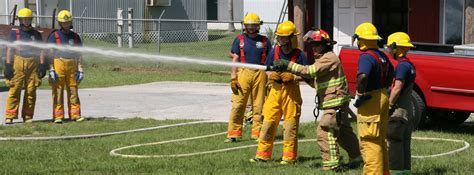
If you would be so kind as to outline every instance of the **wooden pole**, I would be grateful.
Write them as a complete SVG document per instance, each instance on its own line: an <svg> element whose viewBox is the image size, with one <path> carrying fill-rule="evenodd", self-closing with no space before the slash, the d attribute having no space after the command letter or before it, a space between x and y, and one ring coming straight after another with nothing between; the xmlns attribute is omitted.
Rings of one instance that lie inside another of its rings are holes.
<svg viewBox="0 0 474 175"><path fill-rule="evenodd" d="M470 44L474 43L474 4L471 5L471 4L466 1L465 18L464 40L463 44Z"/></svg>
<svg viewBox="0 0 474 175"><path fill-rule="evenodd" d="M228 6L229 20L232 21L234 20L234 13L233 15L234 11L233 12L234 8L233 10L234 7L233 3L234 1L232 0L228 0ZM230 22L228 28L228 32L233 32L235 31L235 27L233 22Z"/></svg>
<svg viewBox="0 0 474 175"><path fill-rule="evenodd" d="M298 48L302 49L303 51L304 47L304 43L303 39L304 31L304 16L305 18L304 11L304 0L293 0L294 16L294 21L293 21L296 26L297 30L300 34L298 36Z"/></svg>

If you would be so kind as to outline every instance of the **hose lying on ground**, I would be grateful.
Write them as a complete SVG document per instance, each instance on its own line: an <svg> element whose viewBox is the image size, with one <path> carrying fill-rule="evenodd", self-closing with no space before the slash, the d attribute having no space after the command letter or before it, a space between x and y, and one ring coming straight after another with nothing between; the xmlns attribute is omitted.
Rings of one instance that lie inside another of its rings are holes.
<svg viewBox="0 0 474 175"><path fill-rule="evenodd" d="M198 124L213 123L227 123L227 121L209 120L204 121L197 121L182 123L159 126L112 132L93 134L66 136L37 137L0 137L0 141L37 141L60 140L64 140L85 139L101 137L124 134L140 132L149 131L167 128L172 128L182 126L186 126ZM199 152L179 154L169 155L131 155L121 154L118 152L127 149L145 146L155 145L159 145L178 142L200 139L204 138L217 136L226 134L226 132L218 133L200 136L184 138L179 139L156 142L132 145L114 149L110 151L110 155L112 156L128 158L154 158L177 157L184 157L216 153L225 152L254 147L258 147L256 144L250 145L246 145L234 147L215 150ZM452 151L431 155L412 155L412 158L416 158L420 159L437 157L451 155L465 150L469 148L470 144L464 140L449 139L441 138L417 137L412 137L412 139L419 140L444 141L462 143L465 145L463 147ZM317 139L302 139L298 141L299 143L310 142L315 142ZM275 142L275 145L281 144L284 142Z"/></svg>

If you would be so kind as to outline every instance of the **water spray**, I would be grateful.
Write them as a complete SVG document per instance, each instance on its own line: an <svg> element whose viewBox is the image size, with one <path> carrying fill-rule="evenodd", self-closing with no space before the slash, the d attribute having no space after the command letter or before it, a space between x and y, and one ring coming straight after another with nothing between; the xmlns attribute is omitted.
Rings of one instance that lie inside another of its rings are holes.
<svg viewBox="0 0 474 175"><path fill-rule="evenodd" d="M216 65L230 67L235 67L252 69L261 70L272 70L272 66L265 66L261 65L240 63L220 61L201 59L197 58L183 57L179 57L149 54L118 51L101 49L97 48L87 47L73 47L66 45L61 45L41 43L26 42L18 41L12 42L4 41L0 41L0 46L13 47L27 46L42 49L52 49L69 51L78 52L85 54L96 54L105 56L110 57L133 58L139 58L151 60L156 61L170 62L175 61L188 63L192 63L206 65Z"/></svg>

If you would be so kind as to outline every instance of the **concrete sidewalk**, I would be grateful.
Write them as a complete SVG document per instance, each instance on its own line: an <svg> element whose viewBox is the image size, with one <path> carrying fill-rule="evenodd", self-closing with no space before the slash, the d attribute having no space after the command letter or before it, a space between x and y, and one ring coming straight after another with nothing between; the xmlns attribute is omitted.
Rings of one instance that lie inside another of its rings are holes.
<svg viewBox="0 0 474 175"><path fill-rule="evenodd" d="M86 117L96 117L132 118L134 117L151 118L160 120L169 119L205 119L228 120L229 112L231 108L231 100L230 102L231 91L228 84L216 83L173 82L158 82L154 83L104 88L84 89L80 89L79 95L82 105L82 115ZM44 120L52 118L52 105L51 90L37 90L37 102L34 120ZM313 113L315 90L307 85L301 85L303 101L301 122L310 122L314 121ZM4 115L7 92L1 92L0 109L0 113ZM5 122L2 118L1 123Z"/></svg>

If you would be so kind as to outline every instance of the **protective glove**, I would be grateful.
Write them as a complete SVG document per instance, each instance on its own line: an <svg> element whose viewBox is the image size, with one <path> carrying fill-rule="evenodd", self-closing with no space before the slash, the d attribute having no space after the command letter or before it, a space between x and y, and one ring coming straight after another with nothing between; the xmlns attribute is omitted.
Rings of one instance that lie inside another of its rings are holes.
<svg viewBox="0 0 474 175"><path fill-rule="evenodd" d="M274 63L273 69L277 71L287 71L288 69L289 61L284 59L280 59L273 62L273 65Z"/></svg>
<svg viewBox="0 0 474 175"><path fill-rule="evenodd" d="M271 89L273 85L274 81L273 79L269 79L268 81L267 79L267 82L265 86L267 89Z"/></svg>
<svg viewBox="0 0 474 175"><path fill-rule="evenodd" d="M286 83L294 80L294 76L293 74L288 72L283 72L285 73L281 73L281 78L284 83Z"/></svg>
<svg viewBox="0 0 474 175"><path fill-rule="evenodd" d="M354 106L357 108L361 106L364 102L372 98L371 97L370 95L357 95L356 98L356 102L355 100Z"/></svg>
<svg viewBox="0 0 474 175"><path fill-rule="evenodd" d="M78 84L82 81L84 77L84 73L80 71L77 71L76 74L76 81Z"/></svg>
<svg viewBox="0 0 474 175"><path fill-rule="evenodd" d="M58 76L54 69L50 69L49 74L49 78L51 82L51 83L55 84L57 82Z"/></svg>
<svg viewBox="0 0 474 175"><path fill-rule="evenodd" d="M4 75L6 79L10 80L12 79L14 75L14 71L13 66L14 65L10 64L5 63L5 66Z"/></svg>
<svg viewBox="0 0 474 175"><path fill-rule="evenodd" d="M46 73L48 68L48 64L39 64L38 69L37 67L37 72L40 79L44 78L46 75Z"/></svg>
<svg viewBox="0 0 474 175"><path fill-rule="evenodd" d="M231 89L233 93L237 95L238 94L238 90L242 88L241 87L239 83L238 82L237 78L233 78L231 81Z"/></svg>
<svg viewBox="0 0 474 175"><path fill-rule="evenodd" d="M269 77L270 80L279 81L281 81L281 78L280 73L276 72L272 72Z"/></svg>

